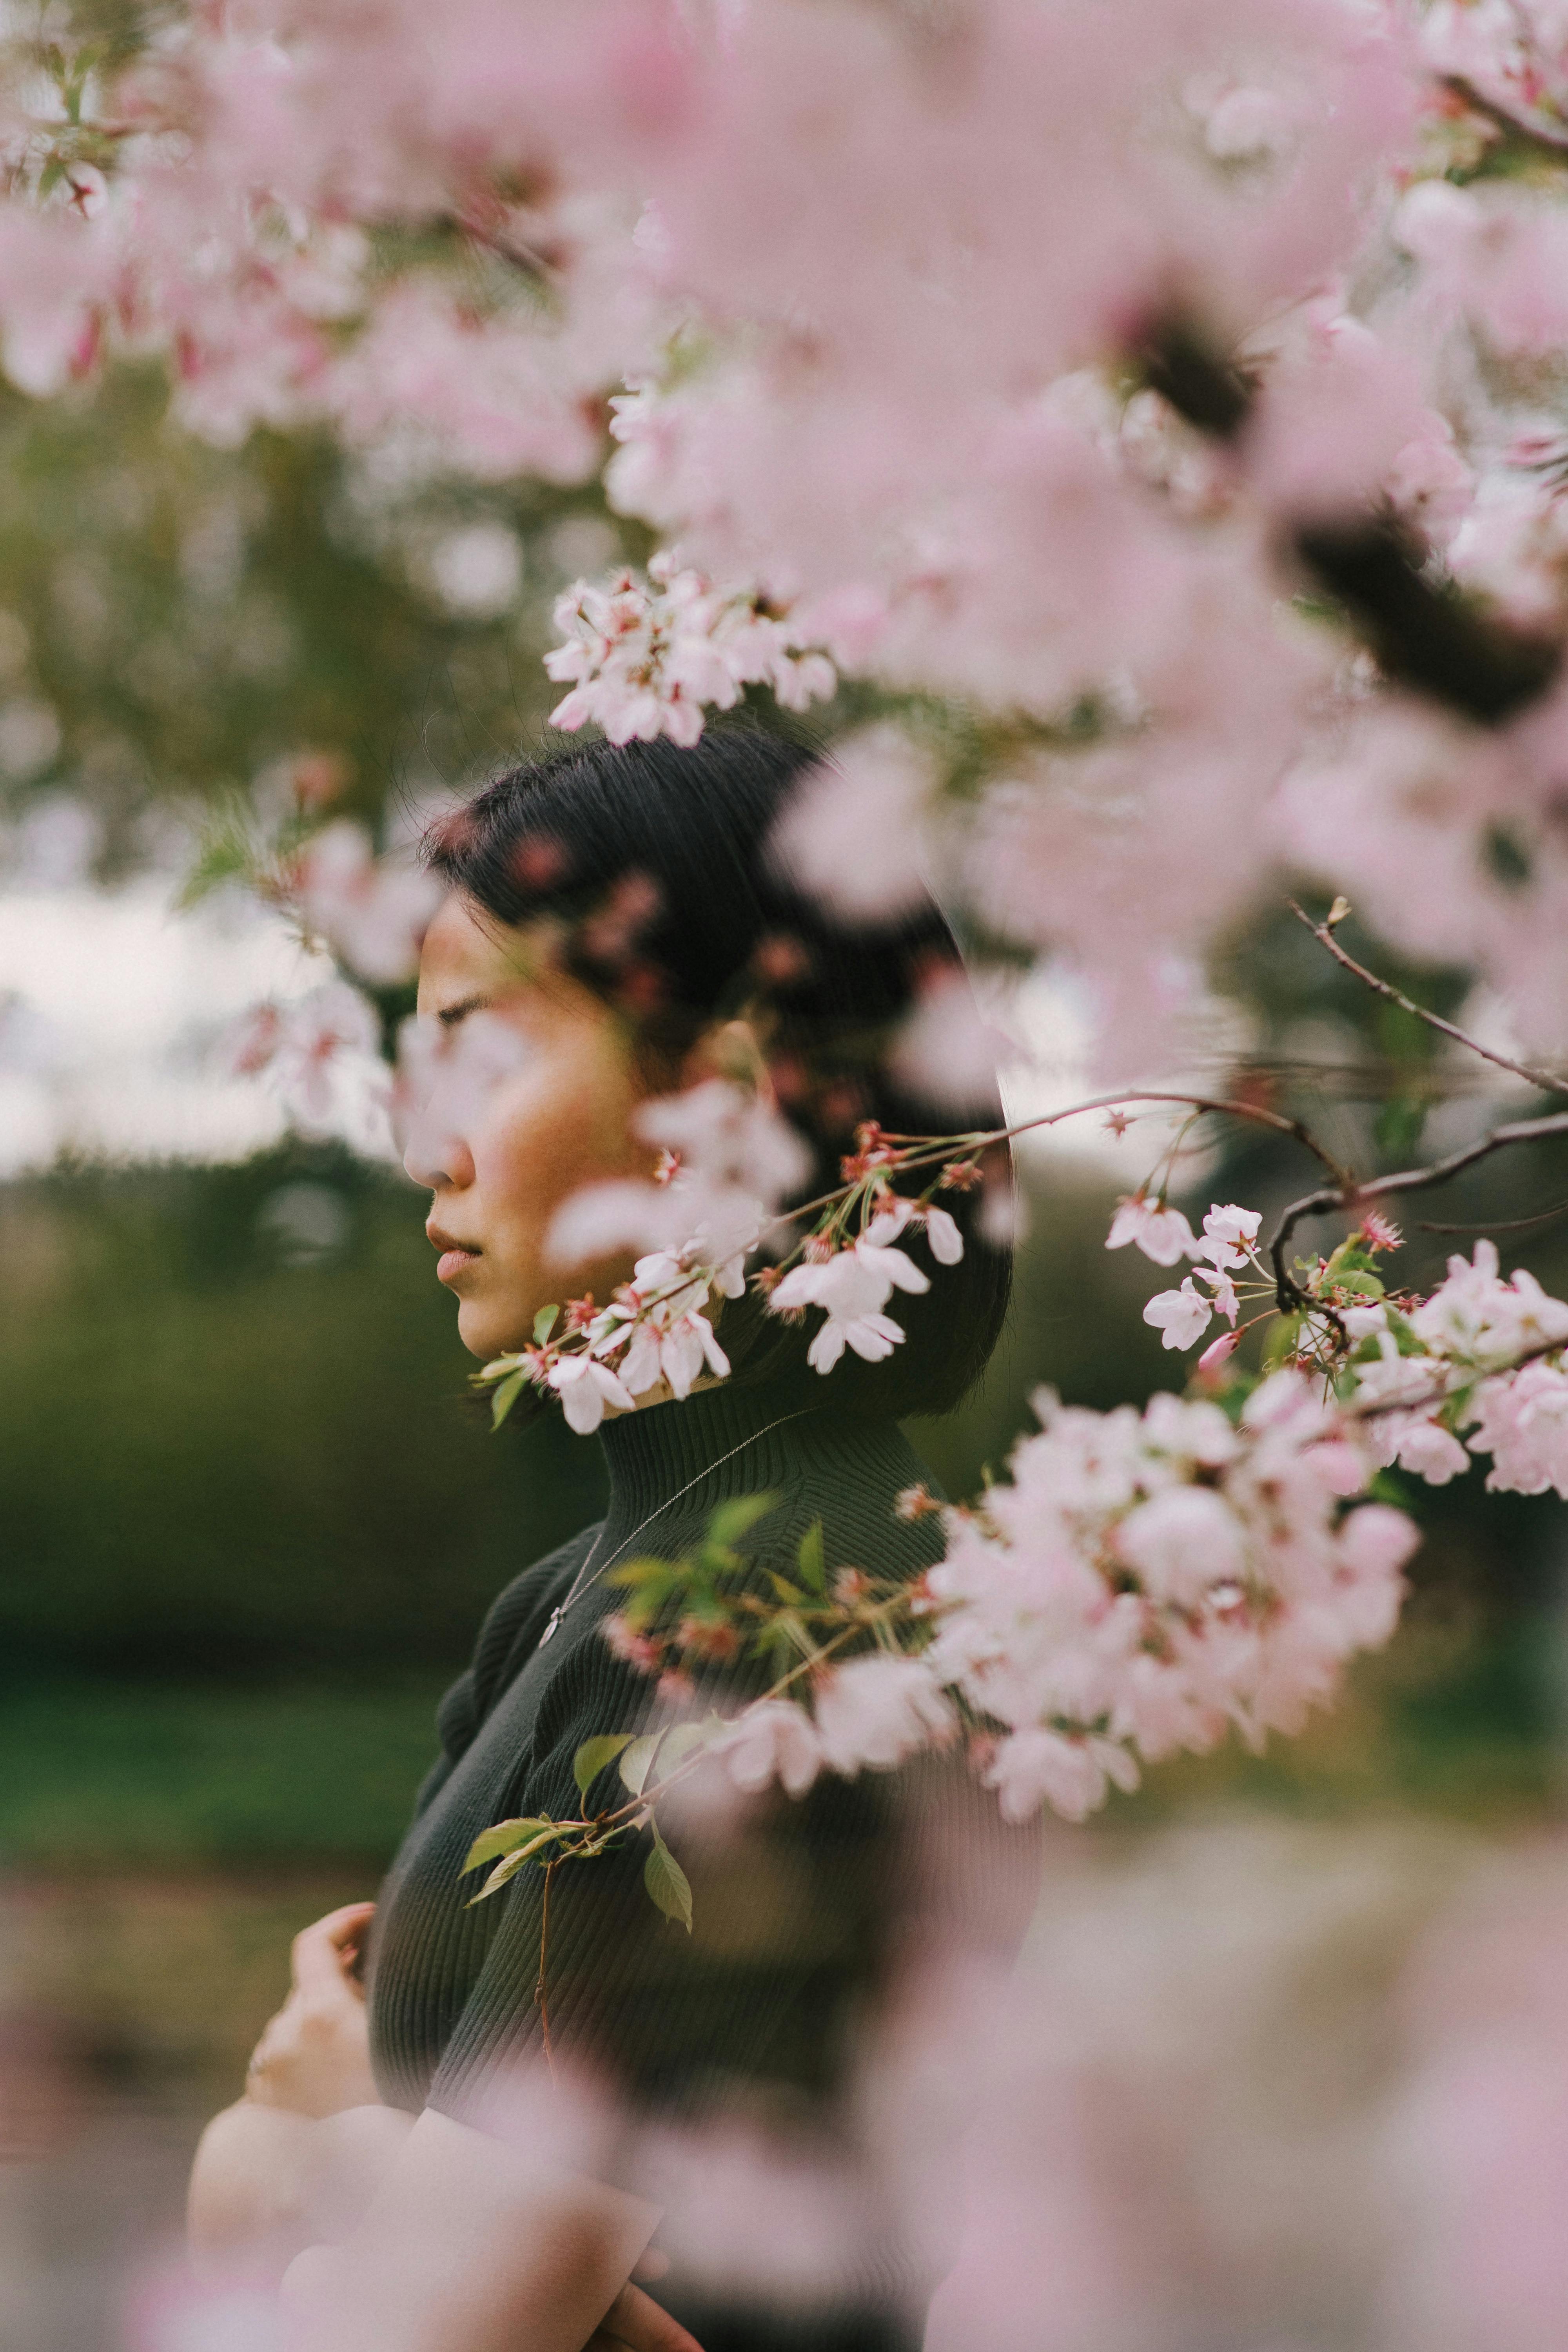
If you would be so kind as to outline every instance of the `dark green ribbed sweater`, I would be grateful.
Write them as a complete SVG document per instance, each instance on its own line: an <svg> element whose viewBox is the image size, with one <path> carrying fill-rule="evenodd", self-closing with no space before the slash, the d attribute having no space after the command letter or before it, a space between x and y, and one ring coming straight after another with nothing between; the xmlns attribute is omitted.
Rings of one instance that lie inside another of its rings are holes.
<svg viewBox="0 0 1568 2352"><path fill-rule="evenodd" d="M470 1668L448 1693L438 1714L442 1749L377 1906L370 1990L372 2053L384 2098L472 2120L497 2069L537 2048L542 1871L528 1865L497 1895L467 1908L478 1881L458 1875L470 1842L504 1817L577 1811L572 1759L588 1737L637 1728L651 1710L650 1682L613 1654L599 1629L622 1595L595 1575L546 1644L540 1633L595 1548L595 1571L639 1554L675 1555L698 1541L719 1501L767 1489L777 1500L743 1541L763 1591L769 1567L793 1572L800 1537L820 1517L828 1565L917 1575L942 1549L940 1523L895 1517L896 1495L927 1474L895 1424L850 1420L815 1402L810 1383L746 1390L725 1386L608 1423L602 1436L611 1486L606 1517L517 1577L488 1612ZM856 2021L906 1948L912 1920L932 1898L907 1774L824 1780L799 1803L776 1795L721 1844L669 1835L692 1882L696 1926L691 1936L657 1913L643 1886L646 1838L555 1873L547 1959L552 2043L639 2105L689 2117L743 2097L749 2113L832 2116ZM754 1666L705 1692L727 1714L760 1685ZM877 2300L899 2295L886 2262L874 2259L865 2284ZM981 1800L981 1840L997 1843L994 1802ZM948 1885L936 1901L972 1906L973 1892ZM1005 1903L998 1934L1016 1933L1016 1904Z"/></svg>

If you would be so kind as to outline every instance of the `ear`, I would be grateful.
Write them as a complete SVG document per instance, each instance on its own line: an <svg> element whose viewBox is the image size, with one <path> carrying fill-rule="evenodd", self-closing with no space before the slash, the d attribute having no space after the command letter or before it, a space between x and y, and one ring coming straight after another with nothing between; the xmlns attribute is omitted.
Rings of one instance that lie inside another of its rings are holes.
<svg viewBox="0 0 1568 2352"><path fill-rule="evenodd" d="M691 1087L717 1076L753 1089L765 1102L774 1098L765 1055L757 1031L747 1018L738 1017L711 1025L692 1044L682 1062L679 1078L681 1089Z"/></svg>

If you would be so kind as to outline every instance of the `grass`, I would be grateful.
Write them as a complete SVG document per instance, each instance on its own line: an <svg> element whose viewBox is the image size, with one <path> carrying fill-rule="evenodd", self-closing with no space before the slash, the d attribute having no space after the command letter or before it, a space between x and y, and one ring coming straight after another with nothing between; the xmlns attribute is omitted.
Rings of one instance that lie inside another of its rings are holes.
<svg viewBox="0 0 1568 2352"><path fill-rule="evenodd" d="M415 1791L436 1753L434 1706L450 1674L427 1678L412 1674L346 1688L317 1684L253 1688L51 1679L13 1686L0 1700L0 1867L34 1872L146 1869L165 1871L340 1861L363 1868L380 1867L394 1851L409 1817Z"/></svg>

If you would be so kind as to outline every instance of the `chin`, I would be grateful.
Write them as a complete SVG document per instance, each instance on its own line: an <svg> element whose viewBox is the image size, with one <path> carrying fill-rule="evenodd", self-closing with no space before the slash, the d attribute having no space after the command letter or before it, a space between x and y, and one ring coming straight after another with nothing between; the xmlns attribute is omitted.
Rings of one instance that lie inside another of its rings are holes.
<svg viewBox="0 0 1568 2352"><path fill-rule="evenodd" d="M518 1350L531 1339L532 1309L514 1314L499 1309L493 1302L461 1298L458 1303L458 1329L461 1343L469 1353L483 1362L499 1355Z"/></svg>
<svg viewBox="0 0 1568 2352"><path fill-rule="evenodd" d="M510 1324L498 1317L490 1310L475 1303L459 1302L458 1323L458 1336L465 1349L482 1362L509 1350L520 1343L511 1339Z"/></svg>

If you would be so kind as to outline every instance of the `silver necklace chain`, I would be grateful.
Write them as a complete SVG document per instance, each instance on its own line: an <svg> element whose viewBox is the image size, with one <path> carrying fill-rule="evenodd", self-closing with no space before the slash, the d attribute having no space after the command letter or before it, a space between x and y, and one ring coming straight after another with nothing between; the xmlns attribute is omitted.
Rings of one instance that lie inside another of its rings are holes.
<svg viewBox="0 0 1568 2352"><path fill-rule="evenodd" d="M593 1567L604 1532L602 1526L589 1554L564 1598L552 1612L540 1636L540 1648L552 1639L573 1603L603 1577L636 1538L658 1517L718 1469L723 1466L747 1447L786 1423L803 1417L817 1408L807 1407L782 1416L754 1433L712 1464L707 1465L674 1495L665 1499L636 1527L592 1576L588 1572Z"/></svg>

